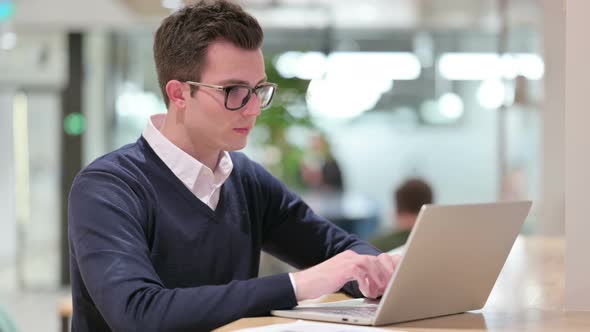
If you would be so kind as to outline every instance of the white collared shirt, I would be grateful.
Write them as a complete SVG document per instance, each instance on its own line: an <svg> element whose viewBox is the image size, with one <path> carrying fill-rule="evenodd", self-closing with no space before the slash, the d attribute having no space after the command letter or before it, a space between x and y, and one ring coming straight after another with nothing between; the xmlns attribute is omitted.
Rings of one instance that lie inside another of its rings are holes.
<svg viewBox="0 0 590 332"><path fill-rule="evenodd" d="M143 136L153 150L164 163L189 190L200 200L207 205L213 210L215 210L219 201L220 192L223 184L229 176L233 168L233 164L230 156L227 151L222 151L215 170L212 170L168 140L160 131L165 118L165 114L158 114L151 116L143 132Z"/></svg>
<svg viewBox="0 0 590 332"><path fill-rule="evenodd" d="M168 140L160 131L165 118L165 114L158 114L151 116L142 134L144 138L157 155L185 186L198 198L213 210L217 207L221 187L230 174L233 168L233 164L230 155L226 150L222 152L215 170L213 171L199 161L188 154ZM296 286L293 273L289 273L289 277L295 294L296 294Z"/></svg>

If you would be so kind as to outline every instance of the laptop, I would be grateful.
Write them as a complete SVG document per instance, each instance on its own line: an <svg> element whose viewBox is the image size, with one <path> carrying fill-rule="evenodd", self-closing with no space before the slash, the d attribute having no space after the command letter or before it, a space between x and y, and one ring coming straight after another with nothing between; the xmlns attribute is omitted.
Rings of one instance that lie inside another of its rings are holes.
<svg viewBox="0 0 590 332"><path fill-rule="evenodd" d="M478 204L454 205L424 205L421 209L414 227L407 241L405 252L380 301L357 299L327 303L301 305L289 310L273 310L270 314L282 317L375 326L460 313L467 311L481 309L485 304L500 272L530 210L532 203L527 201Z"/></svg>

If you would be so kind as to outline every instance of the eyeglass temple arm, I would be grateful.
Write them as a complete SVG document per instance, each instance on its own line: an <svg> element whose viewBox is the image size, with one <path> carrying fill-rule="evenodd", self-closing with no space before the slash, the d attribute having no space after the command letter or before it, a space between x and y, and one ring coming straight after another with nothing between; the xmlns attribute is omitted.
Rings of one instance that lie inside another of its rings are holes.
<svg viewBox="0 0 590 332"><path fill-rule="evenodd" d="M224 88L223 86L213 85L202 83L191 81L187 81L185 82L191 85L207 87L219 90L221 91L225 89Z"/></svg>

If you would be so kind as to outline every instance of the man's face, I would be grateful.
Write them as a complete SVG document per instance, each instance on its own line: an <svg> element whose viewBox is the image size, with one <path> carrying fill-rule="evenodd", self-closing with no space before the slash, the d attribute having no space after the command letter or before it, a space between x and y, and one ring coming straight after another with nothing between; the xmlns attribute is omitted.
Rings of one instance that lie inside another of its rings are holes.
<svg viewBox="0 0 590 332"><path fill-rule="evenodd" d="M193 142L213 150L235 151L245 147L248 135L255 124L257 117L260 113L260 103L257 95L253 93L247 104L242 108L236 111L227 110L224 105L225 92L205 87L199 87L192 97L186 98L185 123L187 132ZM266 80L263 56L260 49L252 50L241 49L226 41L216 41L209 46L206 58L206 63L199 82L207 84L224 86L234 84L245 84L253 88Z"/></svg>

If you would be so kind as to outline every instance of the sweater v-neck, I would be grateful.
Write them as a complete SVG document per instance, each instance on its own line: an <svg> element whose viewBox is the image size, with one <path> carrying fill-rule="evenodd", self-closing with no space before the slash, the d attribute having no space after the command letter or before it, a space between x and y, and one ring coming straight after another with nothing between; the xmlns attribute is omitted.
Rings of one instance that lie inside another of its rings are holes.
<svg viewBox="0 0 590 332"><path fill-rule="evenodd" d="M170 183L190 204L190 206L198 212L203 213L212 221L219 222L225 208L227 197L227 185L231 182L235 172L232 172L220 188L219 200L215 210L199 199L172 171L159 157L147 142L143 136L140 136L137 143L140 147L146 151L146 156L154 160L158 167L162 169L165 173Z"/></svg>

